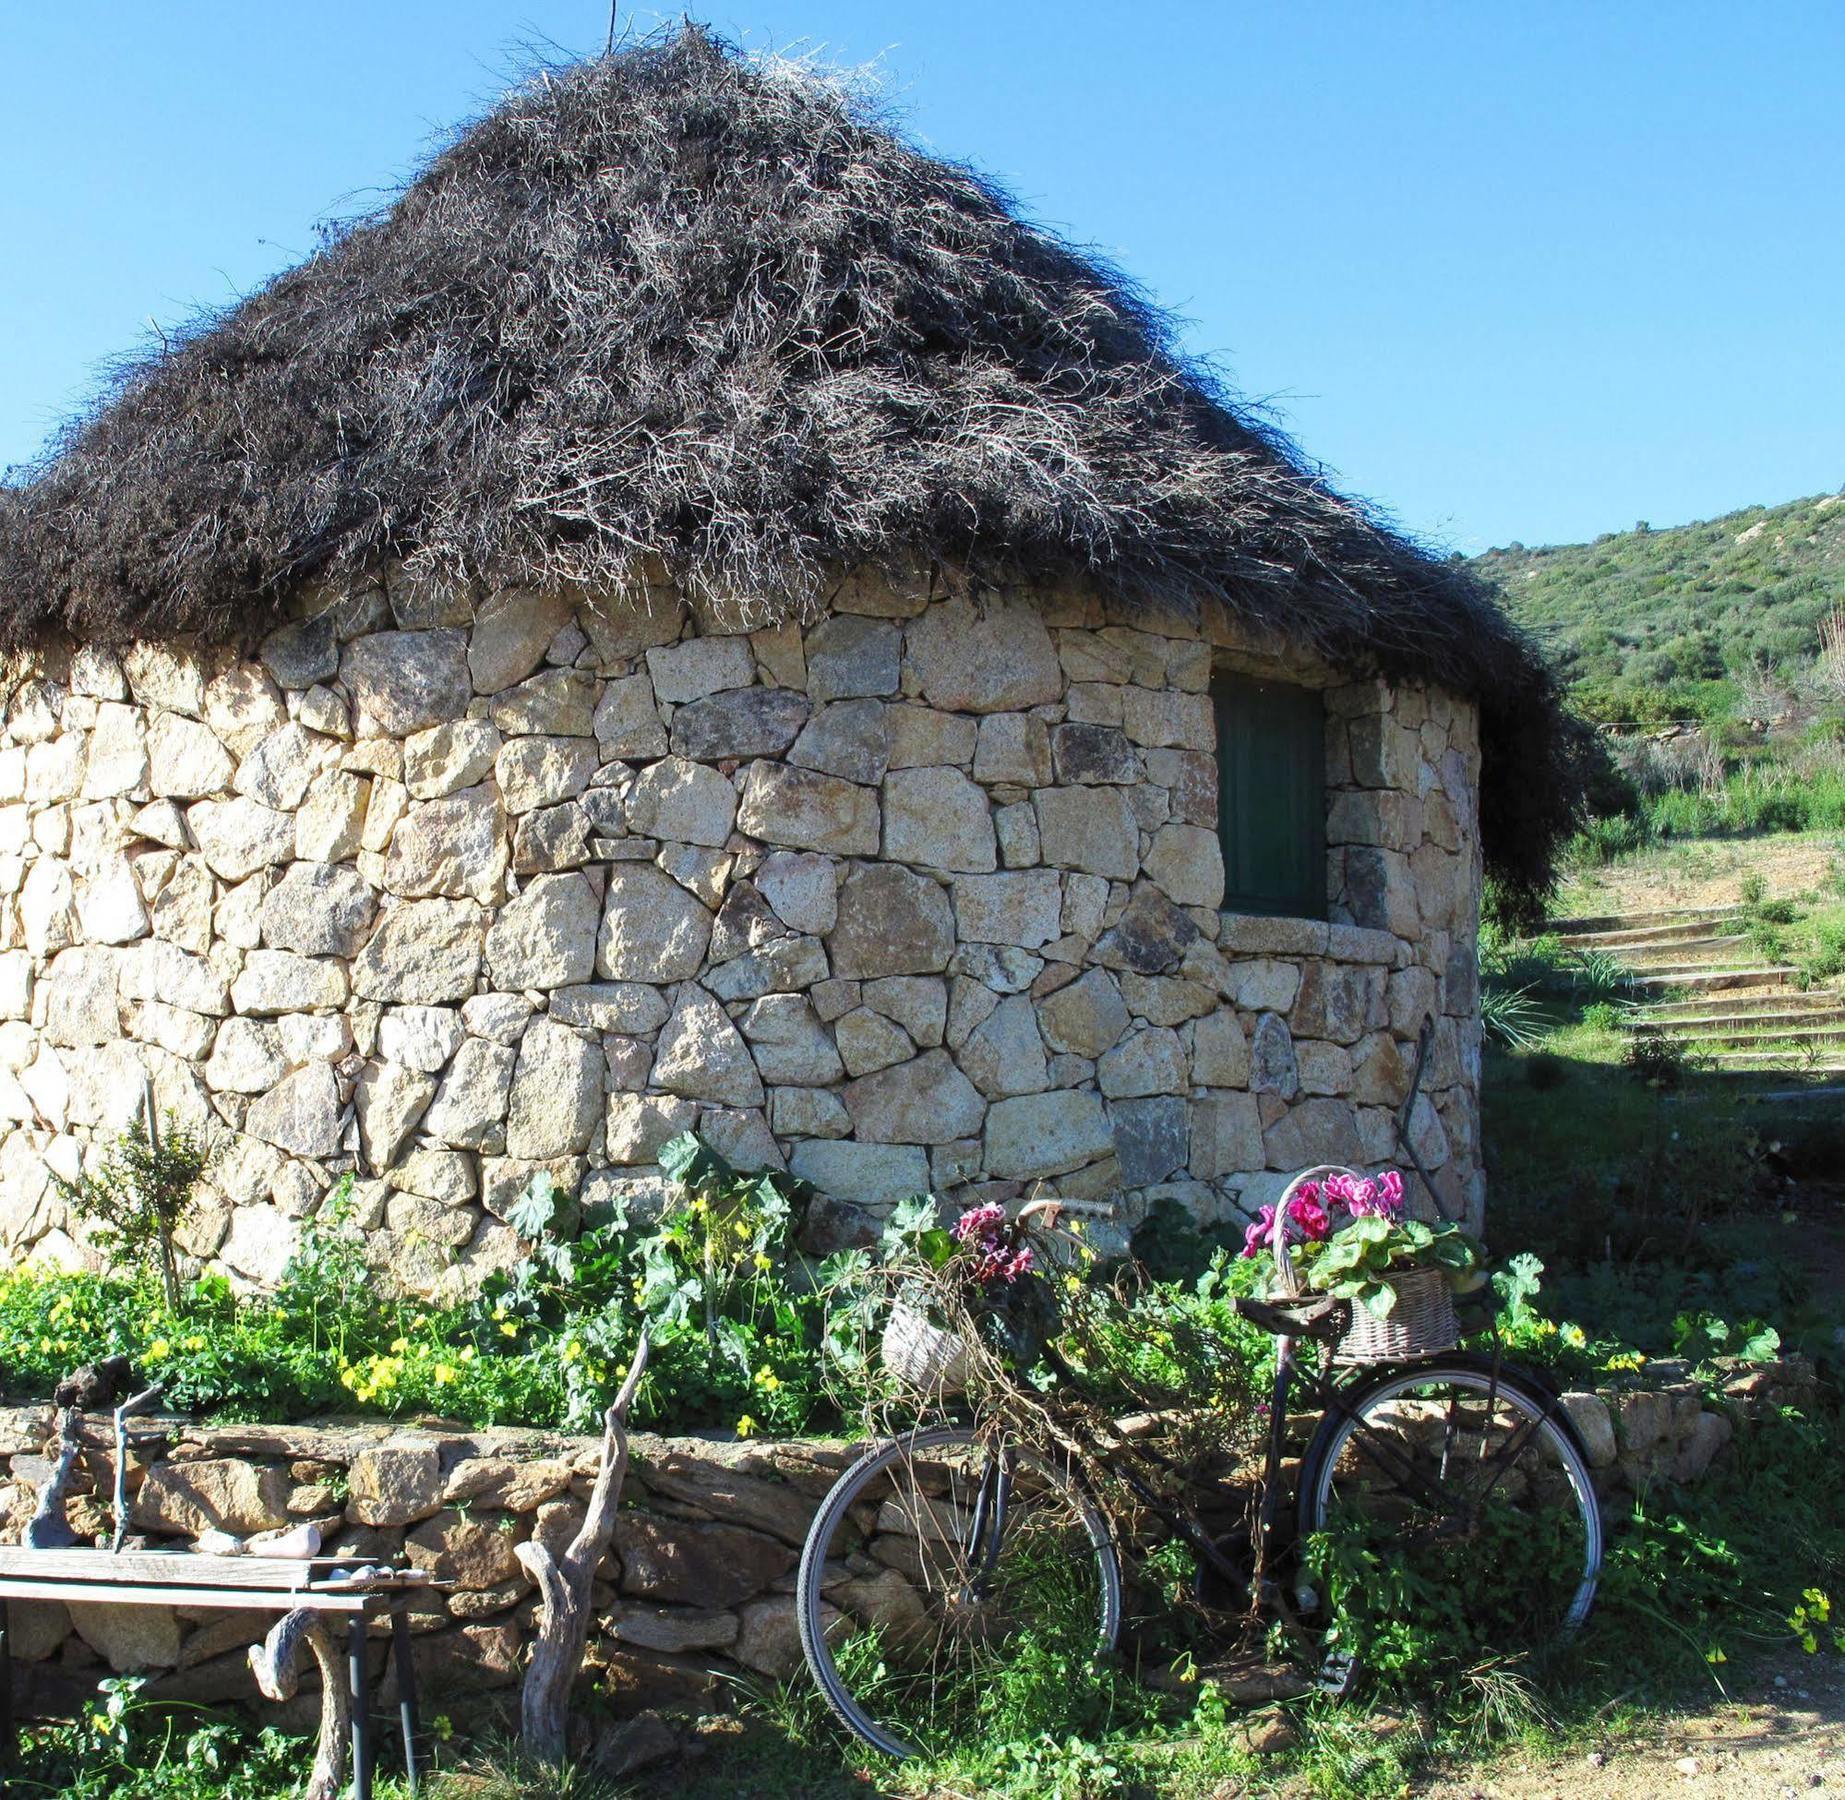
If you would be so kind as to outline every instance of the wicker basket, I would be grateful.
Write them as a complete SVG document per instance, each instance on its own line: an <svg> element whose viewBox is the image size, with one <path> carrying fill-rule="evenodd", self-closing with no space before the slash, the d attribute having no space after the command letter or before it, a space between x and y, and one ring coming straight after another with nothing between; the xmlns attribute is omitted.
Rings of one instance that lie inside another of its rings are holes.
<svg viewBox="0 0 1845 1800"><path fill-rule="evenodd" d="M1448 1281L1441 1269L1410 1267L1391 1271L1384 1279L1398 1297L1388 1316L1378 1318L1361 1305L1353 1305L1351 1327L1335 1348L1335 1361L1347 1365L1413 1360L1451 1349L1462 1336Z"/></svg>
<svg viewBox="0 0 1845 1800"><path fill-rule="evenodd" d="M1411 1267L1390 1272L1384 1279L1397 1293L1397 1303L1383 1320L1360 1305L1352 1305L1352 1324L1335 1349L1335 1360L1346 1365L1414 1360L1448 1350L1459 1342L1461 1331L1446 1275L1437 1268ZM1359 1172L1343 1165L1319 1165L1301 1172L1288 1185L1276 1207L1277 1228L1273 1240L1278 1292L1289 1296L1299 1292L1299 1281L1286 1241L1285 1223L1292 1200L1303 1185L1333 1175L1357 1176Z"/></svg>
<svg viewBox="0 0 1845 1800"><path fill-rule="evenodd" d="M958 1336L932 1324L920 1308L900 1297L894 1302L881 1339L881 1358L886 1369L906 1385L935 1395L957 1394L967 1386L968 1353Z"/></svg>

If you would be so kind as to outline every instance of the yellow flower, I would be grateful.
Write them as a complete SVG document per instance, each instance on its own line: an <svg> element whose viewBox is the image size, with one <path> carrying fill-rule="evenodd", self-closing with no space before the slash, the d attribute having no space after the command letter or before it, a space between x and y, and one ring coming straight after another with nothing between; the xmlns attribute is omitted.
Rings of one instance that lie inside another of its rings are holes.
<svg viewBox="0 0 1845 1800"><path fill-rule="evenodd" d="M459 1360L464 1364L473 1361L476 1355L476 1349L471 1345L463 1348L459 1354Z"/></svg>
<svg viewBox="0 0 1845 1800"><path fill-rule="evenodd" d="M504 1337L513 1338L518 1335L519 1327L516 1323L509 1321L500 1323L500 1332Z"/></svg>
<svg viewBox="0 0 1845 1800"><path fill-rule="evenodd" d="M772 1259L764 1253L759 1251L753 1257L753 1264L760 1271L766 1271L772 1267Z"/></svg>
<svg viewBox="0 0 1845 1800"><path fill-rule="evenodd" d="M390 1348L393 1354L401 1355L409 1349L408 1340L400 1336L391 1343Z"/></svg>
<svg viewBox="0 0 1845 1800"><path fill-rule="evenodd" d="M752 1435L759 1429L758 1423L751 1415L745 1414L736 1421L736 1433L739 1438L746 1438Z"/></svg>
<svg viewBox="0 0 1845 1800"><path fill-rule="evenodd" d="M162 1337L156 1339L148 1345L145 1353L148 1360L160 1360L170 1356L172 1347L166 1338Z"/></svg>
<svg viewBox="0 0 1845 1800"><path fill-rule="evenodd" d="M432 1372L436 1384L440 1386L450 1385L456 1378L457 1372L454 1366L446 1362L438 1362Z"/></svg>
<svg viewBox="0 0 1845 1800"><path fill-rule="evenodd" d="M185 1349L196 1352L204 1348L206 1341L202 1336L194 1335L187 1338L184 1342Z"/></svg>

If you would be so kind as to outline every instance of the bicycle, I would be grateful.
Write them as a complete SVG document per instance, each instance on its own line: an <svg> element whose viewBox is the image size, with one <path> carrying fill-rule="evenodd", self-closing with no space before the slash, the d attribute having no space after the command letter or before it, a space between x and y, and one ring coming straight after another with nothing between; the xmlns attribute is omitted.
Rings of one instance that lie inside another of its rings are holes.
<svg viewBox="0 0 1845 1800"><path fill-rule="evenodd" d="M806 1540L797 1578L797 1619L806 1662L829 1708L854 1735L891 1758L938 1753L978 1732L983 1702L1008 1664L1029 1653L1065 1671L1117 1650L1125 1613L1121 1548L1098 1494L1103 1481L1130 1496L1143 1522L1156 1521L1195 1558L1200 1594L1230 1595L1245 1622L1267 1613L1297 1640L1326 1649L1318 1685L1343 1694L1358 1673L1350 1649L1324 1642L1324 1621L1367 1580L1437 1614L1473 1605L1473 1624L1501 1654L1527 1654L1569 1640L1590 1614L1602 1556L1602 1524L1585 1450L1555 1391L1539 1376L1486 1356L1455 1350L1353 1369L1332 1360L1350 1325L1350 1303L1296 1292L1285 1227L1290 1199L1308 1179L1352 1172L1328 1164L1295 1177L1275 1212L1276 1298L1236 1300L1236 1313L1276 1337L1276 1359L1250 1541L1245 1555L1206 1522L1235 1496L1223 1479L1205 1480L1117 1428L1095 1443L1010 1441L983 1421L922 1426L870 1444L823 1500ZM1288 1508L1284 1506L1291 1425L1317 1412ZM1053 1347L1044 1357L1060 1383L1078 1379ZM1483 1597L1472 1577L1486 1566L1504 1575ZM1321 1346L1317 1367L1297 1353L1303 1343Z"/></svg>

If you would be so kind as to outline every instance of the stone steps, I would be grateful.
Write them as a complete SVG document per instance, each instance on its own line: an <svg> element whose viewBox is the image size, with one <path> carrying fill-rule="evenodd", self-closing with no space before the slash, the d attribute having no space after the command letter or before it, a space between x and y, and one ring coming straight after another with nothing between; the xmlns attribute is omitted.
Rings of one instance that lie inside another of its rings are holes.
<svg viewBox="0 0 1845 1800"><path fill-rule="evenodd" d="M1547 930L1560 936L1571 948L1619 947L1624 941L1649 936L1698 935L1703 929L1739 918L1741 908L1734 907L1694 910L1683 909L1547 921Z"/></svg>

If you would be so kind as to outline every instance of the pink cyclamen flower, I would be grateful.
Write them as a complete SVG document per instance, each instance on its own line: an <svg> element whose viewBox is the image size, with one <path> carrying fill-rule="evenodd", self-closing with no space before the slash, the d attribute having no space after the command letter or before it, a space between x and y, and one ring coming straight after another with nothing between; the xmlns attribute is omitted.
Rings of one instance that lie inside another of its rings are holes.
<svg viewBox="0 0 1845 1800"><path fill-rule="evenodd" d="M1324 1208L1297 1195L1290 1205L1289 1214L1291 1221L1298 1226L1308 1241L1321 1241L1330 1235L1331 1227L1328 1215Z"/></svg>
<svg viewBox="0 0 1845 1800"><path fill-rule="evenodd" d="M1245 1246L1242 1256L1247 1259L1259 1256L1272 1245L1275 1214L1275 1208L1271 1205L1266 1205L1261 1208L1257 1218L1246 1227Z"/></svg>
<svg viewBox="0 0 1845 1800"><path fill-rule="evenodd" d="M1397 1170L1388 1170L1383 1173L1379 1181L1384 1209L1389 1217L1400 1217L1404 1203L1404 1185L1402 1175Z"/></svg>
<svg viewBox="0 0 1845 1800"><path fill-rule="evenodd" d="M995 1203L987 1203L964 1212L952 1227L952 1235L964 1245L978 1238L988 1236L1000 1230L1005 1222L1004 1208Z"/></svg>

